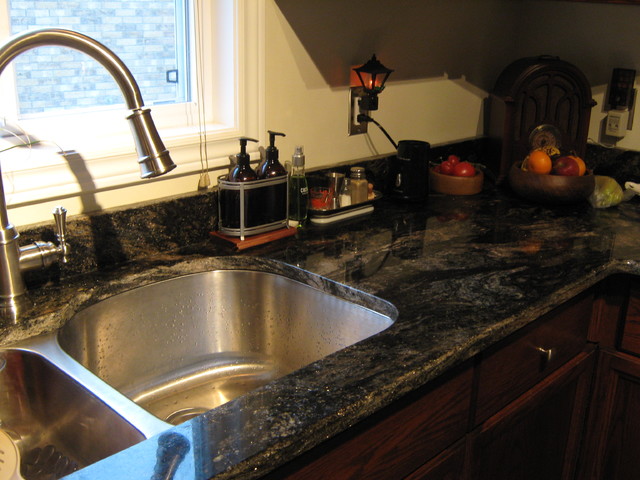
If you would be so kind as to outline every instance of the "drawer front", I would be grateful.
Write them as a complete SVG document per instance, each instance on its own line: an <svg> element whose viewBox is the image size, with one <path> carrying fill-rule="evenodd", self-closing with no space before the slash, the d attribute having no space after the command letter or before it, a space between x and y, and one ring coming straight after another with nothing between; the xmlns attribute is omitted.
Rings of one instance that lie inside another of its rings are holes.
<svg viewBox="0 0 640 480"><path fill-rule="evenodd" d="M592 312L593 298L592 292L588 291L569 301L508 338L484 354L479 366L477 407L475 422L478 424L497 412L506 405L583 350L586 346L588 329Z"/></svg>
<svg viewBox="0 0 640 480"><path fill-rule="evenodd" d="M620 348L625 351L636 356L640 356L640 281L634 279L631 283L630 288L630 294L625 317L623 333Z"/></svg>

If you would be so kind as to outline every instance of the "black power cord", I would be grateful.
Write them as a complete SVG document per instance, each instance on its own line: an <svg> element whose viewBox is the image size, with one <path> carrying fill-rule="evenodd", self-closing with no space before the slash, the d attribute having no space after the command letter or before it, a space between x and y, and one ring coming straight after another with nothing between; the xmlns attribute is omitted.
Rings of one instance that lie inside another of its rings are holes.
<svg viewBox="0 0 640 480"><path fill-rule="evenodd" d="M384 128L375 120L371 117L369 115L360 113L357 117L357 121L360 123L365 122L371 122L375 124L382 132L392 144L394 148L396 151L398 147L396 143Z"/></svg>

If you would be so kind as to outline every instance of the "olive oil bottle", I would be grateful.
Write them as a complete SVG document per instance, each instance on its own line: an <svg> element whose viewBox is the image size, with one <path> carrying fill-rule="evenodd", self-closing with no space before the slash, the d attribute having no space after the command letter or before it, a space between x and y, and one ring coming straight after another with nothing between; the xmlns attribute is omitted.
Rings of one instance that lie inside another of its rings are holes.
<svg viewBox="0 0 640 480"><path fill-rule="evenodd" d="M299 228L303 227L307 219L308 213L309 192L307 179L305 173L305 158L303 146L296 146L295 151L292 157L292 161L291 172L289 180L289 225L298 227Z"/></svg>

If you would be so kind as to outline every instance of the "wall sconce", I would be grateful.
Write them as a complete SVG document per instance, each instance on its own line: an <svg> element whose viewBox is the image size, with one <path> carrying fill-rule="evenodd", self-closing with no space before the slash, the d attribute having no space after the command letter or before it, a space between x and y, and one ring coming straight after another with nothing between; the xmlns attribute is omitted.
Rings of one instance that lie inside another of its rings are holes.
<svg viewBox="0 0 640 480"><path fill-rule="evenodd" d="M381 64L374 54L371 59L359 67L352 69L356 73L361 85L350 88L350 106L349 129L349 135L366 133L368 120L368 111L378 110L378 94L382 92L389 75L394 71Z"/></svg>

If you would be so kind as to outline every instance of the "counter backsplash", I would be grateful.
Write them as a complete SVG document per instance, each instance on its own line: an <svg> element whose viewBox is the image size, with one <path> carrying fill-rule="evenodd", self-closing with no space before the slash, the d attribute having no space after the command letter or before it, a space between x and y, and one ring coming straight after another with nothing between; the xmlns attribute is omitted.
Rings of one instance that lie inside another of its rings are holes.
<svg viewBox="0 0 640 480"><path fill-rule="evenodd" d="M124 209L76 216L69 219L68 236L71 249L69 262L63 266L54 266L47 272L29 272L26 281L40 283L62 275L67 276L109 269L122 264L154 255L178 252L208 240L210 232L217 228L217 190L211 190ZM614 176L620 181L631 180L640 181L640 153L589 145L586 162L597 173ZM480 138L431 148L431 161L439 161L454 153L469 161L484 163L488 151L486 138ZM384 179L388 170L388 155L337 165L333 170L347 171L351 164L365 165L368 179L384 194L386 188ZM54 240L52 225L41 225L21 230L21 245L37 240ZM233 253L228 246L221 245L214 248L215 253L221 255ZM488 184L493 185L493 177L489 171ZM308 173L321 173L329 169L322 169Z"/></svg>

